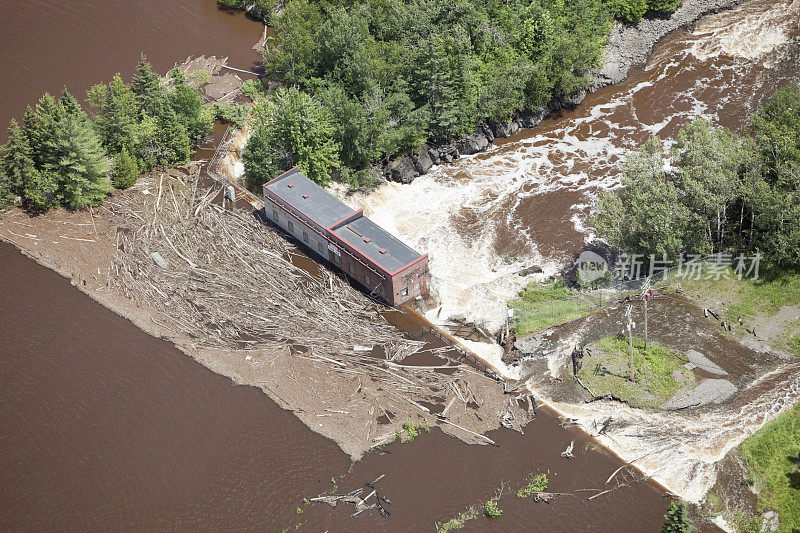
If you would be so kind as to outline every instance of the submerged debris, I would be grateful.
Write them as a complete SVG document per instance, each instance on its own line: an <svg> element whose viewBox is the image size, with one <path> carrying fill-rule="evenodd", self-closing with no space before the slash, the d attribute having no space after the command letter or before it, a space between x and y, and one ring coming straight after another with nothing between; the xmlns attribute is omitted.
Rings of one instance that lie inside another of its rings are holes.
<svg viewBox="0 0 800 533"><path fill-rule="evenodd" d="M384 473L372 482L365 482L365 486L343 495L329 495L312 498L308 501L315 502L326 503L336 508L340 502L353 505L357 511L350 516L355 517L369 510L376 509L380 514L386 518L390 516L390 512L386 506L391 505L391 501L380 494L375 486L379 481L385 477ZM362 498L361 495L365 488L372 489L367 496ZM373 496L375 496L375 503L369 504L367 503Z"/></svg>

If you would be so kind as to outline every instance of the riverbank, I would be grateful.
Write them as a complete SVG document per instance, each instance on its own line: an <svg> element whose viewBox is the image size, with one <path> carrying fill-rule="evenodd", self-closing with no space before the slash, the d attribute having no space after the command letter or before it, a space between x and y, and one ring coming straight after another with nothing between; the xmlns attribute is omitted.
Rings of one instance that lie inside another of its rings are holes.
<svg viewBox="0 0 800 533"><path fill-rule="evenodd" d="M468 442L487 444L480 434L500 426L500 417L507 412L523 425L531 415L522 407L509 405L500 385L469 367L447 361L447 347L422 335L415 340L386 322L383 309L322 264L307 272L295 266L291 258L302 255L286 239L254 217L250 206L240 200L236 208L225 204L219 186L199 181L200 162L185 168L143 175L133 188L116 192L101 206L82 212L53 211L35 218L15 209L0 219L0 237L21 249L27 256L69 278L73 285L153 336L166 339L206 367L239 383L259 387L283 408L293 412L314 431L336 442L352 459L359 459L367 450L390 441L405 423L438 425L436 415L457 400L466 407L450 410L442 430ZM167 262L163 268L156 265L149 255L158 251Z"/></svg>
<svg viewBox="0 0 800 533"><path fill-rule="evenodd" d="M601 88L620 83L626 79L633 68L643 65L649 58L654 46L662 39L676 30L690 26L705 15L718 12L741 4L745 0L685 0L668 18L647 18L636 24L625 24L616 22L608 39L599 71L590 75L588 92L595 92ZM461 138L437 143L424 143L415 151L378 164L372 169L386 180L407 183L426 173L435 165L448 164L462 156L475 154L487 150L495 140L510 137L524 129L539 126L545 118L563 109L571 109L582 103L588 91L580 91L567 98L554 99L539 110L516 112L508 123L489 121L481 125L472 133Z"/></svg>

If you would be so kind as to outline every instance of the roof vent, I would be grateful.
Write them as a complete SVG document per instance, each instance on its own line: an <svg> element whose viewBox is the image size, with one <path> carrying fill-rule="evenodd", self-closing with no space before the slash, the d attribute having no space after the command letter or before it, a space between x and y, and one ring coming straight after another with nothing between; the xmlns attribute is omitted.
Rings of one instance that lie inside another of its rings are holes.
<svg viewBox="0 0 800 533"><path fill-rule="evenodd" d="M367 243L371 242L371 238L370 237L366 237L363 239L365 243Z"/></svg>
<svg viewBox="0 0 800 533"><path fill-rule="evenodd" d="M292 188L293 186L292 182L291 184L290 182L287 186L287 187Z"/></svg>
<svg viewBox="0 0 800 533"><path fill-rule="evenodd" d="M386 252L388 251L384 248L382 248L378 251L382 254L388 253Z"/></svg>
<svg viewBox="0 0 800 533"><path fill-rule="evenodd" d="M306 194L304 194L303 197L304 199L308 199L308 195Z"/></svg>

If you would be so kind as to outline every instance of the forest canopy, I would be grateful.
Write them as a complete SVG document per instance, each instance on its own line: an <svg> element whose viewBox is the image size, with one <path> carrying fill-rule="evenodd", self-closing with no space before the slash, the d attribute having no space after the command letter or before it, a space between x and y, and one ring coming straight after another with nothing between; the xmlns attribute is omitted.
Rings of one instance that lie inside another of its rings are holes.
<svg viewBox="0 0 800 533"><path fill-rule="evenodd" d="M800 263L800 87L792 84L776 92L766 104L752 115L750 135L740 135L697 118L681 130L671 151L666 151L661 140L654 137L628 156L623 168L622 191L602 193L592 221L599 236L613 247L629 253L674 259L681 253L711 254L721 252L758 253L772 264L797 268Z"/></svg>
<svg viewBox="0 0 800 533"><path fill-rule="evenodd" d="M600 0L489 1L461 0L446 2L439 0L363 0L354 2L289 0L281 14L273 17L275 38L270 40L264 61L268 81L307 93L319 108L323 128L330 126L339 151L329 169L339 168L342 179L357 184L374 161L408 151L425 141L449 138L470 132L487 119L507 122L515 111L540 108L554 98L565 97L587 86L589 70L598 64L612 22L609 7ZM252 143L271 147L267 129L258 124ZM280 168L301 163L298 155L291 152ZM248 182L259 186L262 178L251 175L248 169ZM321 172L314 179L325 182L330 172Z"/></svg>
<svg viewBox="0 0 800 533"><path fill-rule="evenodd" d="M65 88L58 99L46 93L35 106L27 108L22 125L12 119L8 132L8 142L0 147L0 208L17 203L31 211L45 211L54 207L80 208L101 203L112 187L123 188L133 185L138 175L157 166L179 165L187 161L195 144L209 133L216 118L243 118L244 110L225 104L204 105L198 88L187 81L182 71L176 68L171 70L166 78L159 77L142 54L130 84L126 84L119 73L107 84L97 84L87 91L86 99L91 111L91 116L84 111L76 98Z"/></svg>

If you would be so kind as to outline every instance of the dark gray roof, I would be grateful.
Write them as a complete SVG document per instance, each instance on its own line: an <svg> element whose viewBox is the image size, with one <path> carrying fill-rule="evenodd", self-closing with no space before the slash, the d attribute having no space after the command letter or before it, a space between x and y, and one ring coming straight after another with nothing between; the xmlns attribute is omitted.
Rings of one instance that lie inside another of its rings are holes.
<svg viewBox="0 0 800 533"><path fill-rule="evenodd" d="M326 228L342 220L356 211L328 193L295 168L268 182L264 187L292 205L298 211L321 227Z"/></svg>
<svg viewBox="0 0 800 533"><path fill-rule="evenodd" d="M347 242L356 249L389 272L393 273L417 259L421 257L421 255L366 217L360 217L334 230L334 233ZM380 253L381 249L385 249L385 253ZM367 237L370 242L364 242Z"/></svg>

